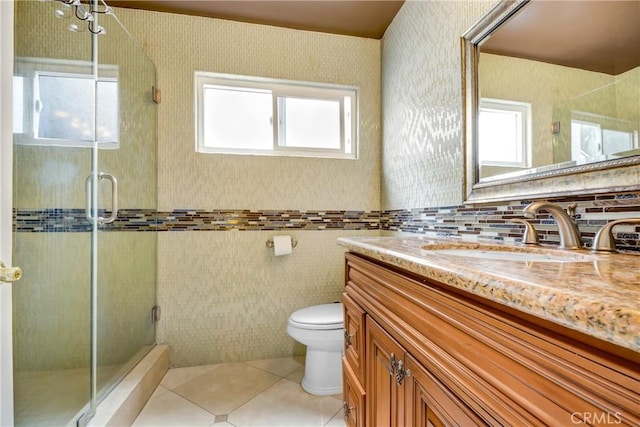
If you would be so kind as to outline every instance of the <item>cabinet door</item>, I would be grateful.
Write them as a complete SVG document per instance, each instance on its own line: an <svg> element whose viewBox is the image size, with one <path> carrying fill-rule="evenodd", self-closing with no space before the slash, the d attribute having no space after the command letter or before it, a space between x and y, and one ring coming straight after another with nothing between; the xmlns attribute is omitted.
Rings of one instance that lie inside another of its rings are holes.
<svg viewBox="0 0 640 427"><path fill-rule="evenodd" d="M344 412L345 422L347 427L365 427L365 391L360 382L356 377L354 372L347 360L343 357L343 370L344 376L343 381L344 403Z"/></svg>
<svg viewBox="0 0 640 427"><path fill-rule="evenodd" d="M343 294L344 314L345 344L345 357L352 368L360 383L364 383L364 340L365 314L362 308L350 297L345 293Z"/></svg>
<svg viewBox="0 0 640 427"><path fill-rule="evenodd" d="M408 354L405 358L405 367L410 373L404 378L405 398L405 420L407 426L420 427L469 426L487 425L482 421L436 378Z"/></svg>
<svg viewBox="0 0 640 427"><path fill-rule="evenodd" d="M404 427L403 406L404 388L396 385L394 365L404 357L404 349L371 318L366 315L366 379L365 383L367 399L369 427Z"/></svg>

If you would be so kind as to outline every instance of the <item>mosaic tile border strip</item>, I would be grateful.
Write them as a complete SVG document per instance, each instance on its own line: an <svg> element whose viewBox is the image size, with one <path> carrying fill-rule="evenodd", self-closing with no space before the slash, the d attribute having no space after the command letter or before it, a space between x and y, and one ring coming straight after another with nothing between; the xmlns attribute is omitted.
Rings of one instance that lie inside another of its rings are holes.
<svg viewBox="0 0 640 427"><path fill-rule="evenodd" d="M380 220L382 230L434 235L439 236L461 236L466 235L471 238L505 241L519 241L522 237L522 226L511 222L515 218L523 218L522 209L532 201L530 200L475 207L465 205L415 209L383 211ZM576 204L576 220L586 246L590 246L597 231L607 222L624 217L640 217L640 193L624 193L547 199L564 207L572 203ZM619 249L640 252L640 226L627 225L614 228L614 235ZM542 213L529 222L535 225L542 243L559 245L559 235L555 221L552 216L546 213Z"/></svg>
<svg viewBox="0 0 640 427"><path fill-rule="evenodd" d="M65 209L52 208L48 209L13 209L13 232L90 232L92 228L91 222L87 218L85 209ZM156 231L156 212L152 210L136 209L124 209L118 211L118 218L113 223L100 226L100 230L111 231ZM98 214L102 217L107 217L111 212L100 210Z"/></svg>
<svg viewBox="0 0 640 427"><path fill-rule="evenodd" d="M512 222L513 218L523 218L522 210L530 201L514 201L501 204L476 207L464 205L370 212L333 210L320 211L274 210L257 211L249 210L213 210L181 209L168 212L157 212L147 209L124 209L119 211L118 219L113 223L100 226L102 231L131 231L142 232L165 231L233 231L326 230L373 230L394 231L443 236L466 236L473 238L507 241L519 241L523 235L521 226ZM576 202L576 219L585 243L589 247L598 229L611 220L626 217L640 217L640 193L610 194L548 199L565 207ZM91 232L91 224L86 218L84 209L45 209L39 210L19 209L14 211L14 232ZM640 252L640 226L618 226L613 232L620 249ZM559 244L559 237L555 221L549 214L543 213L531 221L536 227L542 243ZM107 216L109 212L100 211L100 216Z"/></svg>
<svg viewBox="0 0 640 427"><path fill-rule="evenodd" d="M331 210L323 211L307 211L287 210L283 211L221 210L208 211L202 210L176 210L169 212L158 212L148 209L123 209L118 211L118 217L113 223L101 225L99 229L103 231L136 231L140 232L157 231L227 231L231 230L246 231L287 230L295 229L300 230L380 230L380 212L348 211ZM91 232L91 222L86 218L85 209L25 209L13 209L13 231L18 232ZM110 211L100 211L99 215L103 217L110 215Z"/></svg>

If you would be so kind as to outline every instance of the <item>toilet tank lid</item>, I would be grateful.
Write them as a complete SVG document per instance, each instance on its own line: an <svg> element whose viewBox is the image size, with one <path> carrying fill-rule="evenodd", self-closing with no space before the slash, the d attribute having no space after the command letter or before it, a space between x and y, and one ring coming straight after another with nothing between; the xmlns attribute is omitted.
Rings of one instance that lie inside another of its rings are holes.
<svg viewBox="0 0 640 427"><path fill-rule="evenodd" d="M325 304L312 306L301 309L291 314L290 320L298 324L317 325L335 325L342 328L343 320L343 303L332 303L330 304Z"/></svg>

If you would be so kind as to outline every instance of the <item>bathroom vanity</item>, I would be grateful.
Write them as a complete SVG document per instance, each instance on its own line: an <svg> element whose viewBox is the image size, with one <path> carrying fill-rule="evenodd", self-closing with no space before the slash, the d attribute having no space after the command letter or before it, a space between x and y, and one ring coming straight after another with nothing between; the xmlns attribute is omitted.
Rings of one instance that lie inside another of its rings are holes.
<svg viewBox="0 0 640 427"><path fill-rule="evenodd" d="M345 354L343 359L345 414L348 426L386 426L501 425L510 426L543 425L557 426L586 425L640 425L640 255L593 255L588 252L535 249L417 237L341 238L338 243L350 250L346 255L346 285L344 295Z"/></svg>

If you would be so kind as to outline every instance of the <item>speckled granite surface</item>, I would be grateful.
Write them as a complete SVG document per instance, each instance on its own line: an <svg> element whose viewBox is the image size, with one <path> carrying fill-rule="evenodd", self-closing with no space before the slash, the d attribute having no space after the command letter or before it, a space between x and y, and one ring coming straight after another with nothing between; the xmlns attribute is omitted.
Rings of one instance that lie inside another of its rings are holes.
<svg viewBox="0 0 640 427"><path fill-rule="evenodd" d="M640 352L640 255L630 254L592 254L587 251L565 251L535 247L529 248L491 243L471 242L455 239L438 239L421 236L395 237L339 238L338 244L354 252L382 261L519 310L627 348ZM529 251L540 254L549 253L562 262L492 259L460 256L438 250L455 248L481 250L505 253Z"/></svg>

